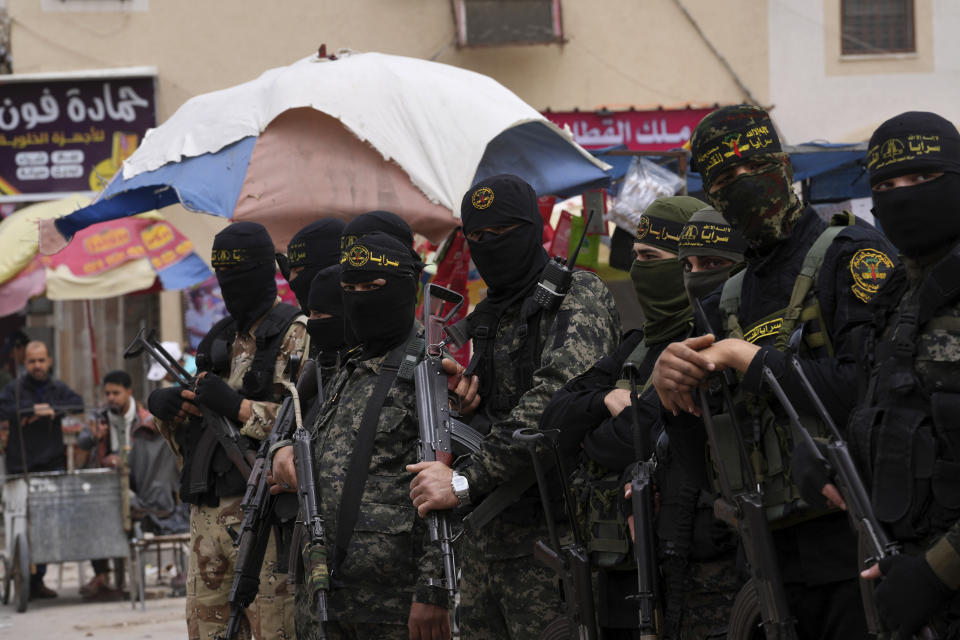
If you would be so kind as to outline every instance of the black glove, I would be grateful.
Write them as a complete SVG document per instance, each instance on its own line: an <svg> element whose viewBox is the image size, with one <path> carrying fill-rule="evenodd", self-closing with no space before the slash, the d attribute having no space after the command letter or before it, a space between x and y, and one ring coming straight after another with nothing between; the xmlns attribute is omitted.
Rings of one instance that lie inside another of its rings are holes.
<svg viewBox="0 0 960 640"><path fill-rule="evenodd" d="M901 554L884 558L880 561L879 566L883 577L875 591L875 599L880 620L888 630L895 631L900 638L909 638L930 620L933 615L951 599L954 594L936 575L924 557Z"/></svg>
<svg viewBox="0 0 960 640"><path fill-rule="evenodd" d="M181 410L184 401L181 396L182 389L177 386L156 389L149 395L147 405L151 414L162 420L173 420Z"/></svg>
<svg viewBox="0 0 960 640"><path fill-rule="evenodd" d="M196 398L199 403L219 414L232 420L237 420L243 397L233 389L221 378L214 374L208 373L199 379L196 389Z"/></svg>
<svg viewBox="0 0 960 640"><path fill-rule="evenodd" d="M827 507L827 501L822 492L825 485L831 483L832 470L825 457L825 443L814 441L820 451L815 451L805 439L795 444L791 457L791 477L799 489L802 497L811 507L822 508Z"/></svg>

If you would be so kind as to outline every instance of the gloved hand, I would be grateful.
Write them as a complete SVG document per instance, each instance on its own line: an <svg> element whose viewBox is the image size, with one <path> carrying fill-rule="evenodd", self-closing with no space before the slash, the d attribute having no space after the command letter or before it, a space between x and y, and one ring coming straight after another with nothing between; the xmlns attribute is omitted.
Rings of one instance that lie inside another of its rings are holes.
<svg viewBox="0 0 960 640"><path fill-rule="evenodd" d="M938 578L924 557L901 554L884 558L878 564L883 577L875 591L875 598L879 615L882 623L889 631L896 631L899 638L909 638L928 622L935 613L953 597L954 592Z"/></svg>
<svg viewBox="0 0 960 640"><path fill-rule="evenodd" d="M217 413L232 420L237 420L243 397L233 389L220 377L211 373L207 373L198 380L196 391L198 402Z"/></svg>
<svg viewBox="0 0 960 640"><path fill-rule="evenodd" d="M149 395L147 403L150 413L162 420L171 420L175 419L181 410L184 401L181 396L182 389L177 386L156 389Z"/></svg>
<svg viewBox="0 0 960 640"><path fill-rule="evenodd" d="M802 497L811 507L822 508L827 507L827 501L822 492L825 486L831 483L832 470L825 457L825 443L814 441L820 451L815 451L805 439L800 442L796 442L791 457L791 477L799 489Z"/></svg>

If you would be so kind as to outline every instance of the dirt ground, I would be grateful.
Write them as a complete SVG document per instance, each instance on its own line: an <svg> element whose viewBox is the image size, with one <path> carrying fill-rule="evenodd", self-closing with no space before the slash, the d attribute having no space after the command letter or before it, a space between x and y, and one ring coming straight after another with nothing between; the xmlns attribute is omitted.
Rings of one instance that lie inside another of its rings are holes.
<svg viewBox="0 0 960 640"><path fill-rule="evenodd" d="M80 581L77 563L63 564L62 586L58 587L58 565L49 565L45 583L58 592L58 598L31 601L26 612L17 614L12 602L7 606L0 605L0 638L71 640L85 638L108 640L135 640L146 639L159 640L186 638L186 627L184 619L185 599L181 597L170 597L171 589L151 566L147 567L147 597L145 610L141 610L139 603L133 609L129 599L105 602L84 601L78 593ZM88 563L85 568L86 578L92 576Z"/></svg>

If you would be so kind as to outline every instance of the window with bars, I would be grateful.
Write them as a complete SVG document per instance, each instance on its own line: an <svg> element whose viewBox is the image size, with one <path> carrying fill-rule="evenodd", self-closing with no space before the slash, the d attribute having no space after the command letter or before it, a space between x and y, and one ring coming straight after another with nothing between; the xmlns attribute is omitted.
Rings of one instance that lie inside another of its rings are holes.
<svg viewBox="0 0 960 640"><path fill-rule="evenodd" d="M564 41L561 19L560 0L452 0L458 36L458 45L463 46L484 46L555 43Z"/></svg>
<svg viewBox="0 0 960 640"><path fill-rule="evenodd" d="M841 54L846 55L861 55L912 52L916 52L914 21L914 0L841 0Z"/></svg>

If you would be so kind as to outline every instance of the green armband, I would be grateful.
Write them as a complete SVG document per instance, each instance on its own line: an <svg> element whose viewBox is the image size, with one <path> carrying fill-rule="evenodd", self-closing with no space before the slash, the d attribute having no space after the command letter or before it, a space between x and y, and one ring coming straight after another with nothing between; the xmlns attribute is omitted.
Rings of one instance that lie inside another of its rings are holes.
<svg viewBox="0 0 960 640"><path fill-rule="evenodd" d="M954 591L960 588L960 555L949 541L947 536L943 536L926 552L925 557L937 577L947 586Z"/></svg>

